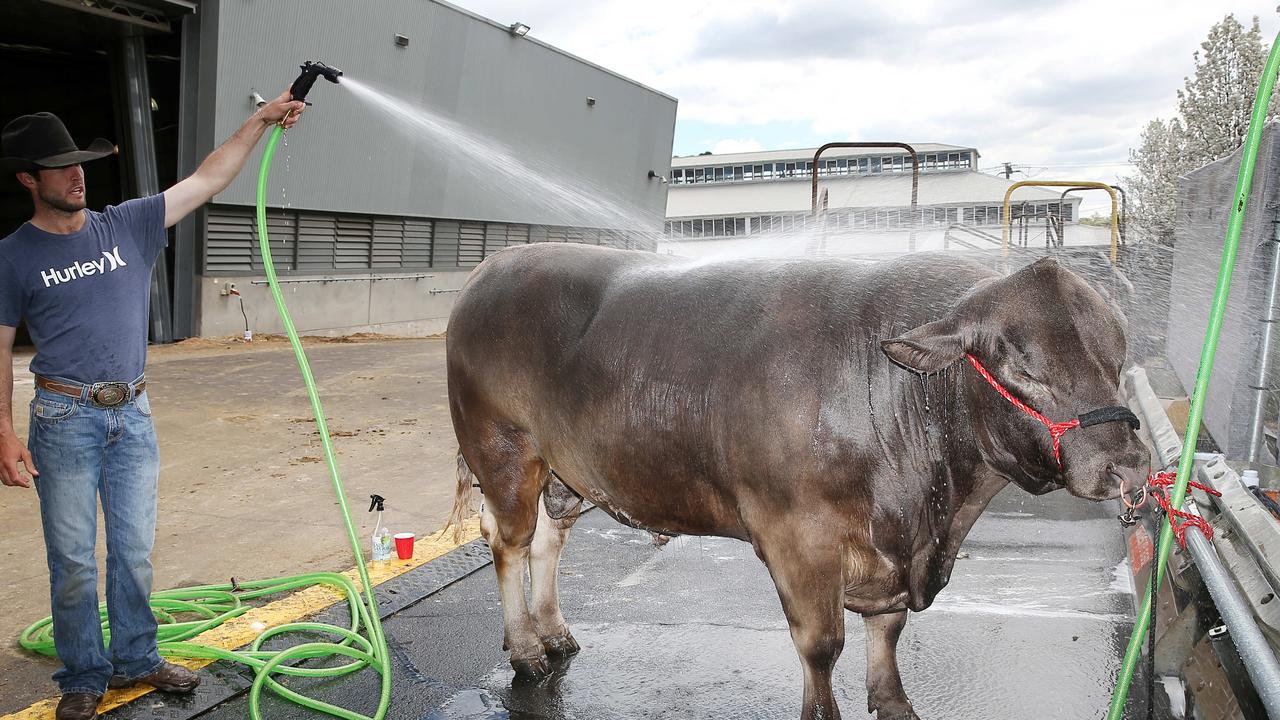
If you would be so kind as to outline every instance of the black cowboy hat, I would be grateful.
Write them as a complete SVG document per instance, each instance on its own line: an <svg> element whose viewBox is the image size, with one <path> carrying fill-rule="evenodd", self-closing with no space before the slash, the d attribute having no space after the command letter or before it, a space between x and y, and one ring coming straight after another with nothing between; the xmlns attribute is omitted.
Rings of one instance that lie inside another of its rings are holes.
<svg viewBox="0 0 1280 720"><path fill-rule="evenodd" d="M9 122L0 133L0 172L6 174L40 169L65 167L100 158L115 153L115 147L110 141L98 137L84 151L78 148L61 120L50 112L40 112L34 114L21 116Z"/></svg>

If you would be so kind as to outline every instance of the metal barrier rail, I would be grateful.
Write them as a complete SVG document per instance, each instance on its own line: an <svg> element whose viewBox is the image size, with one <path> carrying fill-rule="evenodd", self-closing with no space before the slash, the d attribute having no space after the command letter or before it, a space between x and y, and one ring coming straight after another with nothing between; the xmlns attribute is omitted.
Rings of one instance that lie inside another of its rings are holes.
<svg viewBox="0 0 1280 720"><path fill-rule="evenodd" d="M944 232L943 241L943 250L949 249L949 244L954 243L972 249L982 249L981 247L957 238L951 238L953 232L961 232L995 246L1000 246L1000 239L995 236L962 223L951 223Z"/></svg>
<svg viewBox="0 0 1280 720"><path fill-rule="evenodd" d="M1224 566L1213 544L1197 530L1192 529L1186 533L1188 549L1227 628L1256 691L1271 718L1280 719L1280 664L1257 621L1251 604L1239 591L1237 581ZM1131 401L1136 407L1161 463L1168 465L1178 461L1182 451L1182 443L1150 385L1144 368L1136 367L1125 372ZM1221 491L1231 484L1240 485L1236 475L1219 456L1200 468L1200 478ZM1200 515L1196 502L1190 495L1184 505L1184 511Z"/></svg>

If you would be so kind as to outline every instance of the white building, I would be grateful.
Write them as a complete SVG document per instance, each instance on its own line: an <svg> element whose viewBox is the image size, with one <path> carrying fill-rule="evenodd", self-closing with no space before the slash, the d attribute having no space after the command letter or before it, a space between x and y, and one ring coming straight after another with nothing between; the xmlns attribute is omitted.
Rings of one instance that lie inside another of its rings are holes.
<svg viewBox="0 0 1280 720"><path fill-rule="evenodd" d="M916 208L912 214L912 164L909 153L900 147L836 148L823 152L818 170L822 223L813 220L811 185L815 148L673 158L666 212L665 238L682 246L701 245L690 241L748 237L761 234L823 231L832 236L893 236L915 248L937 248L974 239L999 240L1004 194L1014 181L976 171L979 152L971 147L927 143L915 145L919 168ZM1034 243L1063 236L1063 225L1073 226L1073 243L1110 241L1089 228L1078 225L1080 193L1063 194L1060 188L1023 187L1015 192L1010 205L1014 242Z"/></svg>

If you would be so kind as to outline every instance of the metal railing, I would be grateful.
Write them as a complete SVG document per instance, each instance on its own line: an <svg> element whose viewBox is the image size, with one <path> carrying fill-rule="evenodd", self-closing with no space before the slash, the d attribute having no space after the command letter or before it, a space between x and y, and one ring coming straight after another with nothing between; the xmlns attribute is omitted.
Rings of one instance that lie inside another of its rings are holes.
<svg viewBox="0 0 1280 720"><path fill-rule="evenodd" d="M1200 531L1193 528L1186 533L1188 549L1213 600L1227 628L1254 687L1267 710L1269 717L1280 719L1280 663L1258 624L1249 601L1243 597L1233 576L1224 566L1214 546ZM1145 429L1153 443L1158 460L1165 465L1177 462L1182 452L1182 444L1159 400L1151 388L1144 369L1136 367L1126 372L1132 402L1136 404ZM1229 483L1240 483L1236 475L1219 456L1200 468L1200 478L1221 490ZM1195 500L1189 495L1182 510L1199 515L1199 509Z"/></svg>
<svg viewBox="0 0 1280 720"><path fill-rule="evenodd" d="M894 147L906 150L910 157L912 165L912 181L910 207L910 215L914 222L918 201L918 194L920 167L917 153L913 146L905 143L895 142L831 142L820 146L816 151L812 162L811 183L811 213L816 218L819 212L819 197L818 190L819 168L819 161L822 154L829 149L842 148L873 148ZM913 226L908 242L909 251L915 251L916 230Z"/></svg>
<svg viewBox="0 0 1280 720"><path fill-rule="evenodd" d="M1119 232L1118 225L1118 201L1116 191L1109 185L1100 182L1084 181L1074 181L1028 180L1013 183L1006 191L1003 202L1003 215L1002 222L1004 255L1008 254L1011 214L1010 198L1015 191L1022 187L1050 187L1093 188L1105 190L1111 196L1111 250L1110 259L1113 265L1117 260Z"/></svg>

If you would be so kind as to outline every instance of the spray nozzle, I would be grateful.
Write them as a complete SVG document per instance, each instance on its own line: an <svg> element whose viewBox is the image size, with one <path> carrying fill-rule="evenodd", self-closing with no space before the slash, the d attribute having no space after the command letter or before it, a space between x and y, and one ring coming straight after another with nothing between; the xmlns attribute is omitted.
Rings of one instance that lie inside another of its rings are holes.
<svg viewBox="0 0 1280 720"><path fill-rule="evenodd" d="M306 61L300 67L302 71L291 86L290 91L293 100L305 102L305 98L317 78L321 76L333 83L338 84L342 71L318 61Z"/></svg>
<svg viewBox="0 0 1280 720"><path fill-rule="evenodd" d="M377 511L380 512L384 511L384 506L385 498L376 494L370 494L371 502L369 509L369 512Z"/></svg>

